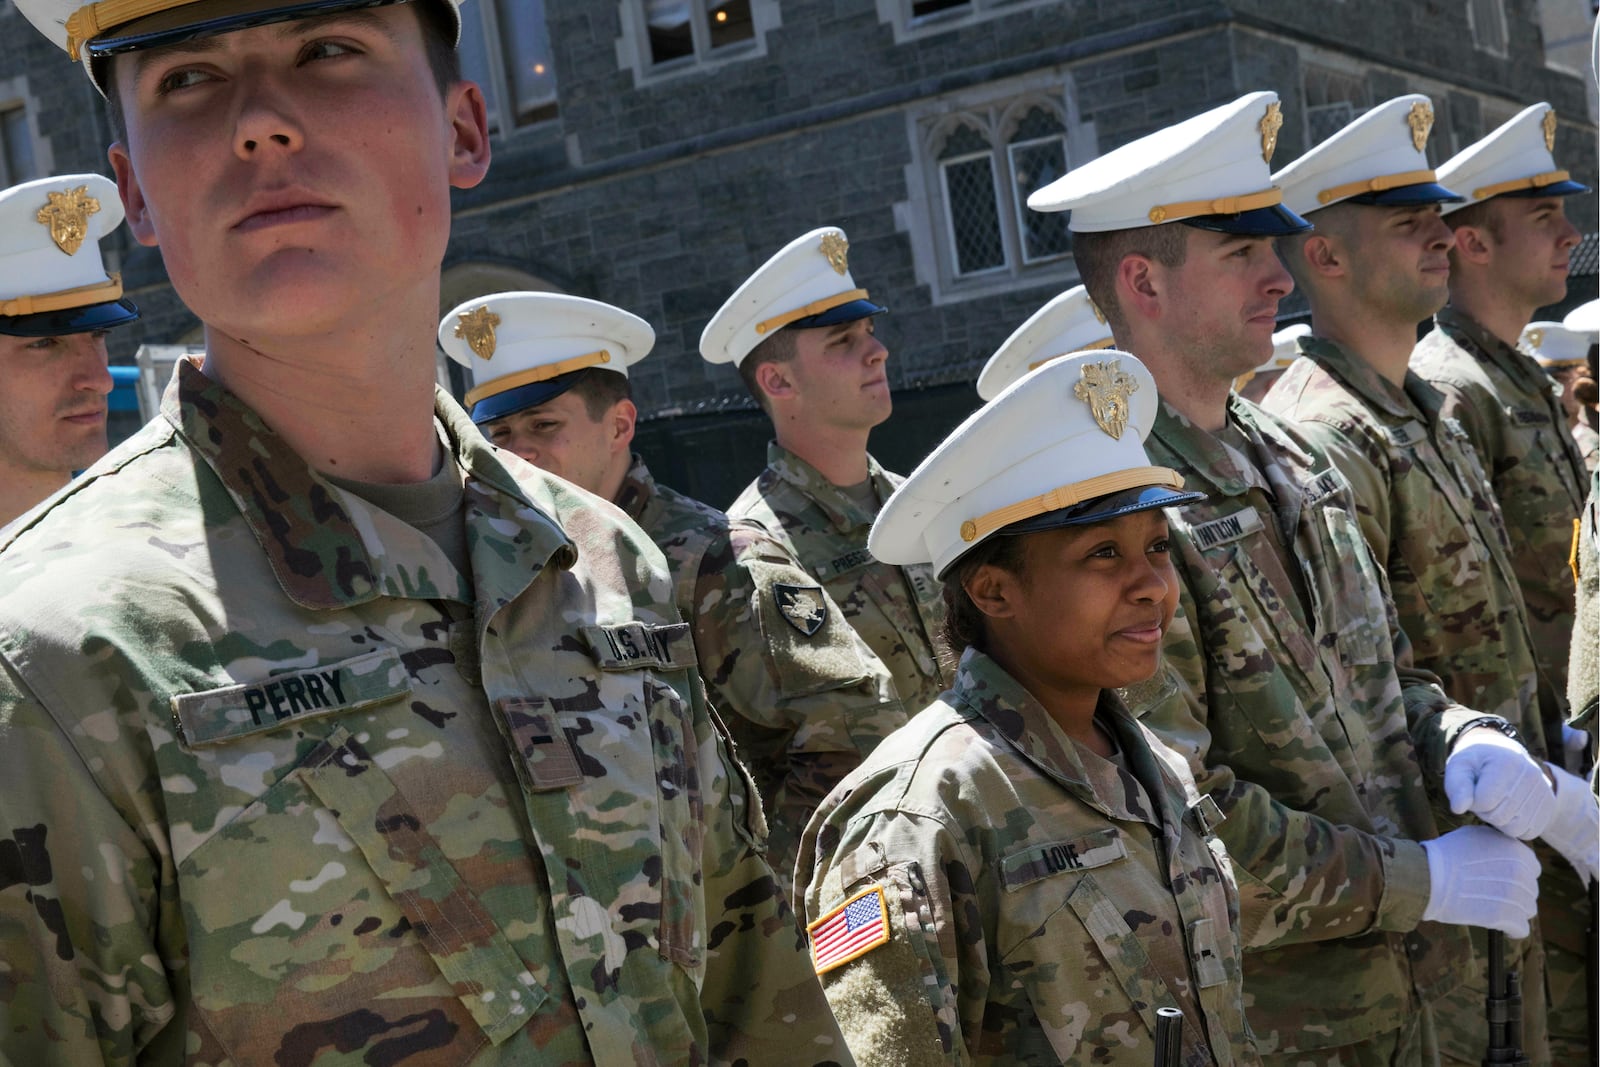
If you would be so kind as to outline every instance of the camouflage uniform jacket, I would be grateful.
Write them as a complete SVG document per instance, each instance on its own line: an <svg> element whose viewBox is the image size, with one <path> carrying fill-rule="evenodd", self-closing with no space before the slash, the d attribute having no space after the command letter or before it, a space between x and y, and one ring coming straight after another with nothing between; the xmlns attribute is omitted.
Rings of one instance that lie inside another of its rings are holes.
<svg viewBox="0 0 1600 1067"><path fill-rule="evenodd" d="M1479 460L1458 420L1440 415L1444 397L1412 371L1399 389L1363 361L1324 338L1304 338L1298 347L1307 358L1294 361L1267 396L1263 406L1291 423L1333 463L1351 486L1363 534L1386 573L1401 624L1417 665L1438 675L1448 696L1465 706L1498 715L1515 725L1530 750L1543 759L1552 729L1558 742L1564 700L1547 680L1541 680L1500 509Z"/></svg>
<svg viewBox="0 0 1600 1067"><path fill-rule="evenodd" d="M1591 751L1595 748L1595 738L1600 735L1600 468L1591 475L1589 496L1579 525L1575 532L1572 561L1578 580L1576 618L1571 649L1568 693L1573 725L1587 730L1591 736Z"/></svg>
<svg viewBox="0 0 1600 1067"><path fill-rule="evenodd" d="M1438 788L1449 744L1478 713L1451 705L1431 675L1411 668L1409 647L1398 628L1383 572L1362 537L1349 485L1303 438L1249 402L1233 397L1227 414L1248 452L1197 429L1163 403L1146 446L1152 463L1177 469L1206 499L1170 511L1181 607L1163 647L1170 670L1128 697L1135 712L1163 740L1188 756L1200 788L1215 799L1227 817L1220 830L1239 878L1248 1016L1263 1053L1338 1047L1400 1029L1417 1004L1448 992L1469 968L1469 945L1463 928L1418 923L1428 901L1429 873L1420 841L1436 836L1428 789Z"/></svg>
<svg viewBox="0 0 1600 1067"><path fill-rule="evenodd" d="M1217 807L1198 794L1183 760L1138 725L1112 693L1104 693L1096 715L1119 743L1121 765L1080 750L1036 700L988 656L969 648L963 656L954 688L885 743L831 795L808 830L802 854L814 864L805 901L813 922L865 891L881 886L890 917L889 942L821 975L853 1053L861 1063L1080 1064L1151 1063L1157 1007L1178 1007L1185 1013L1183 1064L1190 1067L1258 1062L1242 1015L1236 889L1227 853L1212 831Z"/></svg>
<svg viewBox="0 0 1600 1067"><path fill-rule="evenodd" d="M184 363L154 420L26 522L0 553L0 956L0 1059L13 1063L540 1064L836 1061L848 1056L806 959L796 919L758 849L759 806L708 715L662 557L612 506L490 447L443 393L434 409L465 479L463 508L472 577L461 576L431 539L320 478L235 396Z"/></svg>
<svg viewBox="0 0 1600 1067"><path fill-rule="evenodd" d="M722 512L655 482L642 460L636 456L615 502L661 547L674 578L677 604L691 631L709 699L725 719L741 756L754 775L768 815L768 859L782 880L792 876L799 833L828 791L907 718L886 668L844 619L842 611L776 540L749 522L732 523Z"/></svg>
<svg viewBox="0 0 1600 1067"><path fill-rule="evenodd" d="M1582 510L1587 472L1549 378L1532 358L1497 339L1464 314L1448 306L1437 314L1434 329L1417 346L1410 367L1446 396L1442 414L1459 419L1488 472L1506 521L1512 553L1541 667L1559 694L1566 688L1566 651L1570 645L1574 606L1574 580L1567 564L1573 522Z"/></svg>
<svg viewBox="0 0 1600 1067"><path fill-rule="evenodd" d="M752 520L782 540L807 572L820 580L856 630L892 672L896 690L908 710L927 707L948 684L949 674L941 663L943 591L930 566L896 567L878 562L867 551L867 537L876 514L868 514L812 466L774 442L769 444L767 467L727 510L731 518ZM869 457L870 477L881 500L886 500L901 480Z"/></svg>

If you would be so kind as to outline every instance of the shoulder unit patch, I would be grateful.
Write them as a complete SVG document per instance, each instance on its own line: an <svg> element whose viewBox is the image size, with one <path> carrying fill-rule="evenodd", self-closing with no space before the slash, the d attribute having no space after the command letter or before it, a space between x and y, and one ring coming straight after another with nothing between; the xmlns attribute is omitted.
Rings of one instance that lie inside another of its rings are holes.
<svg viewBox="0 0 1600 1067"><path fill-rule="evenodd" d="M820 586L801 586L784 583L774 583L772 588L779 612L790 625L807 637L813 636L821 629L827 618L826 601Z"/></svg>

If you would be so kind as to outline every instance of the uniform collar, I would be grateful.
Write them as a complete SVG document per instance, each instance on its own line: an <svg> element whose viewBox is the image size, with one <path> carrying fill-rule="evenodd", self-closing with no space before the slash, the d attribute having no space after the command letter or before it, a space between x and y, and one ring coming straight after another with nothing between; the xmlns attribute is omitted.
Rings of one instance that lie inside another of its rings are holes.
<svg viewBox="0 0 1600 1067"><path fill-rule="evenodd" d="M1273 491L1259 473L1260 464L1224 440L1222 436L1202 430L1163 400L1160 404L1154 426L1146 445L1152 462L1178 468L1186 480L1186 489L1202 492L1213 498L1242 496L1254 487L1269 493ZM1263 415L1255 406L1232 394L1228 400L1227 417L1230 428L1243 435L1248 446L1259 451L1261 447L1259 425Z"/></svg>
<svg viewBox="0 0 1600 1067"><path fill-rule="evenodd" d="M632 453L630 466L614 502L628 517L637 523L650 503L657 494L657 486L645 462L638 453Z"/></svg>
<svg viewBox="0 0 1600 1067"><path fill-rule="evenodd" d="M162 401L162 416L214 473L256 539L285 595L304 608L319 610L346 608L384 596L458 598L495 611L527 586L547 563L567 568L577 559L574 546L502 463L465 414L445 392L435 390L435 417L450 443L449 461L457 463L466 474L464 507L474 577L470 587L427 536L322 478L241 400L202 372L196 360L181 360Z"/></svg>
<svg viewBox="0 0 1600 1067"><path fill-rule="evenodd" d="M1494 335L1485 327L1460 309L1447 305L1434 316L1437 326L1477 357L1498 367L1522 388L1530 392L1550 392L1549 379L1535 359Z"/></svg>
<svg viewBox="0 0 1600 1067"><path fill-rule="evenodd" d="M1325 337L1307 336L1298 340L1299 350L1349 388L1361 399L1385 414L1400 419L1414 418L1416 414L1404 390L1398 388L1364 360L1346 350L1336 342ZM1414 377L1408 370L1407 380Z"/></svg>
<svg viewBox="0 0 1600 1067"><path fill-rule="evenodd" d="M768 447L768 467L780 478L793 486L822 509L835 529L844 533L862 527L869 527L877 515L867 512L805 460L772 441ZM869 475L881 503L894 491L894 485L882 467L868 454Z"/></svg>

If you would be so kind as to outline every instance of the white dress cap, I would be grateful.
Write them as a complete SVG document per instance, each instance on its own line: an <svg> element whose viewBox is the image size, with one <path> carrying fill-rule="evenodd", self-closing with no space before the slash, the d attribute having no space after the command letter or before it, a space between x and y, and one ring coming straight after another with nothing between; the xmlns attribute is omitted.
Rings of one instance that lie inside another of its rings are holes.
<svg viewBox="0 0 1600 1067"><path fill-rule="evenodd" d="M761 342L783 327L806 328L834 325L880 314L886 309L871 301L866 290L856 286L848 265L848 241L844 232L835 226L814 230L790 242L750 275L709 321L702 334L699 348L704 359L713 364L730 363L737 367Z"/></svg>
<svg viewBox="0 0 1600 1067"><path fill-rule="evenodd" d="M1576 307L1565 316L1562 324L1569 330L1591 333L1600 332L1600 299L1589 301ZM1600 26L1597 26L1597 40L1600 40Z"/></svg>
<svg viewBox="0 0 1600 1067"><path fill-rule="evenodd" d="M1071 171L1030 195L1027 206L1040 212L1072 211L1069 226L1075 232L1102 232L1146 227L1176 221L1229 233L1272 236L1305 231L1309 224L1281 206L1282 194L1271 182L1270 163L1283 120L1276 93L1257 92L1122 146Z"/></svg>
<svg viewBox="0 0 1600 1067"><path fill-rule="evenodd" d="M1017 328L986 363L977 381L978 395L985 400L992 400L1023 375L1057 358L1082 351L1110 347L1114 341L1105 318L1089 296L1085 287L1079 285L1055 297Z"/></svg>
<svg viewBox="0 0 1600 1067"><path fill-rule="evenodd" d="M18 9L39 32L82 64L96 87L104 95L104 84L98 67L108 56L275 22L313 17L350 9L383 6L409 0L97 0L14 0ZM459 41L459 0L414 0L435 5L454 20L454 41Z"/></svg>
<svg viewBox="0 0 1600 1067"><path fill-rule="evenodd" d="M653 347L655 332L643 318L600 301L548 292L505 292L468 300L445 315L438 328L438 343L452 359L472 370L475 384L465 398L474 422L480 424L547 401L571 388L586 374L597 369L627 376L629 366L644 358Z"/></svg>
<svg viewBox="0 0 1600 1067"><path fill-rule="evenodd" d="M1564 196L1587 191L1587 187L1570 179L1568 172L1559 168L1552 155L1557 127L1556 113L1548 103L1539 103L1527 108L1480 140L1458 153L1438 169L1439 181L1467 197L1464 202L1443 207L1445 214L1496 196L1520 196L1525 197Z"/></svg>
<svg viewBox="0 0 1600 1067"><path fill-rule="evenodd" d="M912 472L886 503L869 535L868 549L878 560L895 565L931 562L941 577L960 556L995 534L1107 520L1120 514L1181 503L1199 496L1178 492L1184 480L1171 469L1152 466L1142 444L1156 417L1158 398L1154 378L1137 358L1112 348L1055 359L1020 379L965 420Z"/></svg>
<svg viewBox="0 0 1600 1067"><path fill-rule="evenodd" d="M1586 363L1589 349L1600 336L1595 330L1577 330L1569 328L1565 323L1552 321L1535 321L1526 326L1519 337L1519 345L1533 356L1543 369L1552 370Z"/></svg>
<svg viewBox="0 0 1600 1067"><path fill-rule="evenodd" d="M138 317L132 305L122 300L121 278L107 273L99 242L119 226L125 214L115 183L99 174L72 174L34 180L0 191L0 319L0 333L42 336L79 332L111 326Z"/></svg>
<svg viewBox="0 0 1600 1067"><path fill-rule="evenodd" d="M1283 189L1285 206L1302 215L1348 200L1375 205L1414 205L1460 201L1461 197L1438 183L1436 173L1429 164L1424 150L1435 119L1431 100L1422 94L1409 94L1379 104L1275 174L1272 179Z"/></svg>

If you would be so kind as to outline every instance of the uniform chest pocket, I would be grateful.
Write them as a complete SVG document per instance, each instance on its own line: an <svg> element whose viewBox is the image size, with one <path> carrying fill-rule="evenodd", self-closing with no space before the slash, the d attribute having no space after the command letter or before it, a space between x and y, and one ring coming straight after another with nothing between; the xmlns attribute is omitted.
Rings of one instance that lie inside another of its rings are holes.
<svg viewBox="0 0 1600 1067"><path fill-rule="evenodd" d="M238 1055L289 1064L310 1064L325 1052L381 1045L462 1063L486 1043L501 1043L523 1027L547 995L448 857L449 845L430 834L428 820L342 724L312 742L297 765L179 862L180 893L188 932L194 1001L219 1039ZM233 763L244 774L264 769L248 754Z"/></svg>
<svg viewBox="0 0 1600 1067"><path fill-rule="evenodd" d="M698 977L703 969L705 944L698 867L702 852L703 812L698 745L687 704L676 691L643 670L601 674L597 691L578 697L531 697L502 700L501 707L528 786L527 806L544 850L558 924L580 944L578 950L596 961L602 989L618 985L625 965L643 966L634 949L645 945Z"/></svg>
<svg viewBox="0 0 1600 1067"><path fill-rule="evenodd" d="M1300 523L1309 527L1309 542L1319 558L1307 560L1309 577L1315 582L1326 629L1332 633L1342 665L1349 668L1379 663L1382 645L1389 642L1387 613L1382 594L1383 579L1357 520L1349 487L1330 469L1318 477L1317 489L1305 502Z"/></svg>

